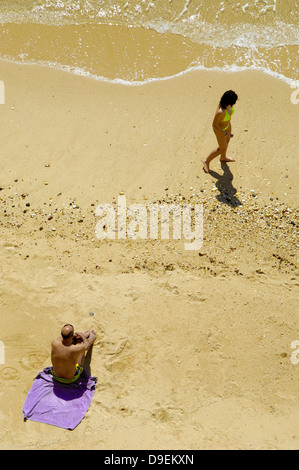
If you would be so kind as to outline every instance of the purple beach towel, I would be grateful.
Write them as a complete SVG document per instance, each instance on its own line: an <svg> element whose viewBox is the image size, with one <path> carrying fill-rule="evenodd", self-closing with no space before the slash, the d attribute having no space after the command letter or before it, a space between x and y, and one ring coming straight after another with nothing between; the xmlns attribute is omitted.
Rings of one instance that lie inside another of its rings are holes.
<svg viewBox="0 0 299 470"><path fill-rule="evenodd" d="M90 405L96 386L96 377L91 377L84 369L78 380L72 384L64 384L59 382L54 379L51 373L51 367L47 367L37 375L23 405L23 415L25 420L27 419L60 427L71 430L75 428L83 419Z"/></svg>

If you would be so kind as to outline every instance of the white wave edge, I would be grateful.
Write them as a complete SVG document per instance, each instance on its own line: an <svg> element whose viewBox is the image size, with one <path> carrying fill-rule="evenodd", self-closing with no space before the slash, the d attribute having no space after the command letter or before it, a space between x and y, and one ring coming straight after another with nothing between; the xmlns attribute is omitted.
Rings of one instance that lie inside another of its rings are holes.
<svg viewBox="0 0 299 470"><path fill-rule="evenodd" d="M73 74L74 75L85 77L93 80L107 82L107 83L118 84L126 86L142 86L152 82L163 81L170 80L184 75L191 72L198 71L205 71L230 73L234 73L250 71L256 71L264 73L282 81L291 86L299 80L287 77L282 74L270 70L265 67L251 65L250 67L233 65L231 66L227 65L223 67L214 66L209 68L202 65L193 65L182 71L175 74L163 77L154 77L146 79L142 81L129 80L120 78L110 79L106 77L93 74L83 69L55 63L41 61L37 62L33 61L20 61L8 58L0 58L1 61L18 64L18 65L35 66L41 66Z"/></svg>

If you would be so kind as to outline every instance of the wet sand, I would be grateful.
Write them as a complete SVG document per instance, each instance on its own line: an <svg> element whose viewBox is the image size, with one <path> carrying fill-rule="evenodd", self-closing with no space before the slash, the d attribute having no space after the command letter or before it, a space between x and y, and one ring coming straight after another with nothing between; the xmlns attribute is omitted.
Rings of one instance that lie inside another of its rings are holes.
<svg viewBox="0 0 299 470"><path fill-rule="evenodd" d="M298 106L290 102L292 90L287 84L258 72L226 73L195 71L170 80L149 83L142 86L126 86L102 82L39 66L26 66L0 62L0 78L5 82L5 105L1 106L2 147L0 165L1 282L0 293L1 340L5 345L5 364L0 366L1 400L1 449L298 449L297 422L298 366L291 362L291 343L298 338L297 209L298 154L297 127ZM91 373L98 377L98 385L90 409L81 424L71 432L22 419L22 406L34 378L41 369L50 364L50 343L65 322L71 322L79 332L93 327L99 334L92 352ZM202 203L204 212L204 242L200 251L185 251L184 240L98 240L95 236L95 209L99 203L116 204L119 193L126 195L128 203ZM216 145L211 123L221 92L233 88L240 95L232 122L234 135L228 152L237 162L221 166L217 159L212 162L210 176L203 173L201 161Z"/></svg>

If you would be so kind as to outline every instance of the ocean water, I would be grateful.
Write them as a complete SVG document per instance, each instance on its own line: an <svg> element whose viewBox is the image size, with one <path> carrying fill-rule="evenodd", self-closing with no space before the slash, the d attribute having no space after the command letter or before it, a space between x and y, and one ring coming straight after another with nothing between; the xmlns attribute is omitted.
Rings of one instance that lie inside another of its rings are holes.
<svg viewBox="0 0 299 470"><path fill-rule="evenodd" d="M21 63L38 63L103 80L118 81L129 84L137 84L156 79L165 79L195 69L234 71L247 69L264 71L290 83L299 80L299 0L168 0L64 0L0 0L0 58Z"/></svg>

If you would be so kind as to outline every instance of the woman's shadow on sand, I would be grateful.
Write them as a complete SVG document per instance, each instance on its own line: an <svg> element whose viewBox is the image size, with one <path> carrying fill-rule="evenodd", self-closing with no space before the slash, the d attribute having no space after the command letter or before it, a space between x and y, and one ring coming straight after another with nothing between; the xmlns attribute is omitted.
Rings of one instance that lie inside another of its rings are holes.
<svg viewBox="0 0 299 470"><path fill-rule="evenodd" d="M222 175L210 169L211 176L217 179L216 186L220 193L215 197L218 201L226 204L232 207L236 207L242 205L241 201L240 201L236 195L237 191L234 187L232 183L233 179L233 175L229 167L226 162L221 162L221 167L223 171Z"/></svg>

